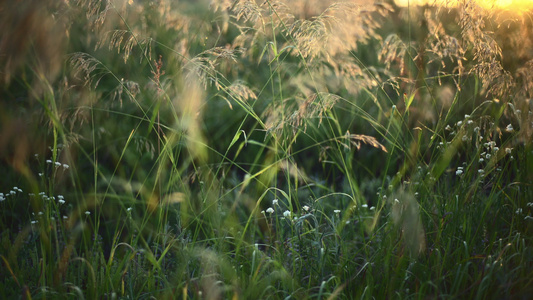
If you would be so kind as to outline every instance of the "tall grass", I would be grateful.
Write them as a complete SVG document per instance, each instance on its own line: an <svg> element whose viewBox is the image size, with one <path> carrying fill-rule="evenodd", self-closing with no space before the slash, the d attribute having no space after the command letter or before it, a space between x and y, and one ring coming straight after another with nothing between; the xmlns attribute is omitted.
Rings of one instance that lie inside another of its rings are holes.
<svg viewBox="0 0 533 300"><path fill-rule="evenodd" d="M1 298L185 298L200 299L327 298L527 298L532 292L533 169L531 83L533 60L531 50L531 12L488 11L467 0L457 7L398 7L391 3L312 1L78 1L40 1L35 5L0 3L0 28L9 33L0 39L0 61L3 65L0 140L3 176L0 185L0 253L2 260Z"/></svg>

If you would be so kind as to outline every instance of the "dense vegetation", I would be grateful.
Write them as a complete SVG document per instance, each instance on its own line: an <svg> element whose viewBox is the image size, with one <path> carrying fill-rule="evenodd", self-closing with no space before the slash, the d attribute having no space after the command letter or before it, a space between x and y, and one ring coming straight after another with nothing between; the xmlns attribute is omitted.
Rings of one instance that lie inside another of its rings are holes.
<svg viewBox="0 0 533 300"><path fill-rule="evenodd" d="M533 13L482 9L468 0L455 7L397 7L393 2L300 0L294 1L214 0L210 1L42 0L38 1L0 1L0 160L0 264L0 298L182 299L429 298L526 298L533 294L533 101Z"/></svg>

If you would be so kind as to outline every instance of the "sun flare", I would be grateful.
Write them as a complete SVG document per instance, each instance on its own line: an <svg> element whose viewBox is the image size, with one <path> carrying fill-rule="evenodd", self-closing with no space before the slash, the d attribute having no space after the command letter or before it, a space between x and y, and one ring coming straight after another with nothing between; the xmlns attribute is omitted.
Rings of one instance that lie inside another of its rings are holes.
<svg viewBox="0 0 533 300"><path fill-rule="evenodd" d="M529 10L533 9L533 0L470 0L475 2L481 6L488 9L506 9L521 12L525 10ZM459 4L464 3L465 0L395 0L395 3L400 6L417 5L422 5L426 4L444 6L455 6Z"/></svg>

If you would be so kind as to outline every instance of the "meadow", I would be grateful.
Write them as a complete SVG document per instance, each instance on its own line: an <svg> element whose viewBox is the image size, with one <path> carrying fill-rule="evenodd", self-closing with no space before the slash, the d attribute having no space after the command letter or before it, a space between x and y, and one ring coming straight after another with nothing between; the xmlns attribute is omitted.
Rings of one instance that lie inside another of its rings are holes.
<svg viewBox="0 0 533 300"><path fill-rule="evenodd" d="M0 299L530 299L533 289L533 10L482 7L469 0L461 0L458 5L397 6L394 2L297 0L293 1L217 0L210 1L134 0L0 1Z"/></svg>

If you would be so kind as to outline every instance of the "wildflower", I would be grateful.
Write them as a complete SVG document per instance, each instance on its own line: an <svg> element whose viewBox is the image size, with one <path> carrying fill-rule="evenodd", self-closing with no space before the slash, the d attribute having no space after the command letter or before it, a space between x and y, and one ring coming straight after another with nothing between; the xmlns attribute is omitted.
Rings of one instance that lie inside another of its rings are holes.
<svg viewBox="0 0 533 300"><path fill-rule="evenodd" d="M265 211L270 214L274 213L274 209L271 207L270 207Z"/></svg>
<svg viewBox="0 0 533 300"><path fill-rule="evenodd" d="M47 162L45 163L51 164L52 162L53 161L49 159L45 161Z"/></svg>
<svg viewBox="0 0 533 300"><path fill-rule="evenodd" d="M61 166L62 164L58 162L55 162L55 164L56 168Z"/></svg>
<svg viewBox="0 0 533 300"><path fill-rule="evenodd" d="M456 175L458 176L463 174L463 168L462 167L458 167L456 171Z"/></svg>
<svg viewBox="0 0 533 300"><path fill-rule="evenodd" d="M65 202L65 200L61 199L59 199L58 202L60 204L64 204Z"/></svg>
<svg viewBox="0 0 533 300"><path fill-rule="evenodd" d="M334 213L338 215L338 214L342 211L337 209L333 211Z"/></svg>
<svg viewBox="0 0 533 300"><path fill-rule="evenodd" d="M85 211L86 216L87 215L90 215L92 213L89 211Z"/></svg>
<svg viewBox="0 0 533 300"><path fill-rule="evenodd" d="M41 177L43 176L43 173L38 173L38 176Z"/></svg>
<svg viewBox="0 0 533 300"><path fill-rule="evenodd" d="M69 169L69 165L68 164L64 164L62 165L64 170Z"/></svg>
<svg viewBox="0 0 533 300"><path fill-rule="evenodd" d="M289 218L291 216L291 212L287 210L283 212L283 216Z"/></svg>
<svg viewBox="0 0 533 300"><path fill-rule="evenodd" d="M484 161L484 158L480 158L479 161L480 163Z"/></svg>
<svg viewBox="0 0 533 300"><path fill-rule="evenodd" d="M131 212L132 211L132 207L128 207L127 210L127 212Z"/></svg>
<svg viewBox="0 0 533 300"><path fill-rule="evenodd" d="M518 214L522 214L523 211L522 208L518 208L515 213Z"/></svg>
<svg viewBox="0 0 533 300"><path fill-rule="evenodd" d="M470 116L471 115L465 114L464 117L466 119L468 119Z"/></svg>
<svg viewBox="0 0 533 300"><path fill-rule="evenodd" d="M458 127L462 125L462 123L464 122L460 121L456 123L458 124L457 125Z"/></svg>
<svg viewBox="0 0 533 300"><path fill-rule="evenodd" d="M273 206L278 205L279 205L278 202L279 200L278 199L274 199L273 201L272 199L272 205L275 205Z"/></svg>
<svg viewBox="0 0 533 300"><path fill-rule="evenodd" d="M375 210L375 207L373 206L368 209L370 210Z"/></svg>
<svg viewBox="0 0 533 300"><path fill-rule="evenodd" d="M493 150L495 152L499 151L499 147L494 147Z"/></svg>
<svg viewBox="0 0 533 300"><path fill-rule="evenodd" d="M476 133L480 131L480 127L475 127L474 129L474 133L475 131Z"/></svg>
<svg viewBox="0 0 533 300"><path fill-rule="evenodd" d="M491 154L486 154L485 157L487 160L491 158Z"/></svg>
<svg viewBox="0 0 533 300"><path fill-rule="evenodd" d="M452 130L451 126L449 125L448 124L445 128L445 130L450 131Z"/></svg>
<svg viewBox="0 0 533 300"><path fill-rule="evenodd" d="M463 143L464 142L468 140L467 134L466 136L465 134L462 138Z"/></svg>
<svg viewBox="0 0 533 300"><path fill-rule="evenodd" d="M467 123L468 125L469 123L469 125L473 123L473 121L472 120L468 120Z"/></svg>
<svg viewBox="0 0 533 300"><path fill-rule="evenodd" d="M484 170L483 169L479 169L478 172L479 174L483 174L484 172Z"/></svg>
<svg viewBox="0 0 533 300"><path fill-rule="evenodd" d="M63 219L67 219L69 218L65 215L64 214Z"/></svg>
<svg viewBox="0 0 533 300"><path fill-rule="evenodd" d="M35 224L39 221L34 220L30 222L32 223L30 224Z"/></svg>
<svg viewBox="0 0 533 300"><path fill-rule="evenodd" d="M367 208L369 206L367 204L363 204L362 206L363 208Z"/></svg>
<svg viewBox="0 0 533 300"><path fill-rule="evenodd" d="M305 205L304 204L303 209L307 212L308 212L310 208L309 206Z"/></svg>
<svg viewBox="0 0 533 300"><path fill-rule="evenodd" d="M505 130L508 132L512 132L514 129L512 125L513 124L508 124Z"/></svg>
<svg viewBox="0 0 533 300"><path fill-rule="evenodd" d="M511 154L512 148L505 148L506 155L507 154Z"/></svg>
<svg viewBox="0 0 533 300"><path fill-rule="evenodd" d="M396 198L394 199L395 203L400 203L400 201Z"/></svg>
<svg viewBox="0 0 533 300"><path fill-rule="evenodd" d="M533 217L532 217L528 215L528 216L525 217L524 220L528 220L529 219L533 220Z"/></svg>
<svg viewBox="0 0 533 300"><path fill-rule="evenodd" d="M10 192L11 195L15 195L16 193L16 191L12 190Z"/></svg>

